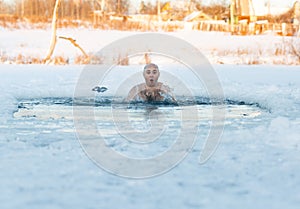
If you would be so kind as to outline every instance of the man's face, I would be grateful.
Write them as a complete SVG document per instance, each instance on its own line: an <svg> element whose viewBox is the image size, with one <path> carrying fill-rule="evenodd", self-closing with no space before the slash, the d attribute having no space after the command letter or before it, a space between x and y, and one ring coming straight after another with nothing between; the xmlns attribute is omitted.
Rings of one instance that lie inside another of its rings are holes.
<svg viewBox="0 0 300 209"><path fill-rule="evenodd" d="M147 86L151 87L155 87L156 85L160 74L158 69L153 67L151 67L144 70L143 76L144 74L145 81Z"/></svg>

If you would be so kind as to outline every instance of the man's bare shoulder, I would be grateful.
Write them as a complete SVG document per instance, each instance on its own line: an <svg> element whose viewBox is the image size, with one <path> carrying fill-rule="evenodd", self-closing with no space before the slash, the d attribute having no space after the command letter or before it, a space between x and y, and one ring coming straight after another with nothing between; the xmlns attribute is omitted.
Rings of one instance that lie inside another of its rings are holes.
<svg viewBox="0 0 300 209"><path fill-rule="evenodd" d="M145 84L143 83L139 83L141 84L137 84L135 87L135 88L140 89L141 89L145 88Z"/></svg>
<svg viewBox="0 0 300 209"><path fill-rule="evenodd" d="M141 84L138 84L132 87L128 94L127 99L126 97L126 101L128 101L132 100L137 96L139 92L145 89L145 84L143 83L139 83Z"/></svg>

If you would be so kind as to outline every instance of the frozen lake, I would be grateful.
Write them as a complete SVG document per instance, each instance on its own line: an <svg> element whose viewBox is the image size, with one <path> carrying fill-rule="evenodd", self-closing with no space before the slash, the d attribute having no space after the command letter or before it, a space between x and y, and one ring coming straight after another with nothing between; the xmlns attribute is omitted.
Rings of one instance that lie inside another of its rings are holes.
<svg viewBox="0 0 300 209"><path fill-rule="evenodd" d="M191 106L159 106L149 111L146 107L124 109L137 129L148 129L149 113L153 120L159 115L163 115L168 128L160 141L149 145L129 143L121 140L110 117L113 108L109 103L102 105L92 105L95 115L96 126L104 136L108 146L118 151L134 157L144 157L156 155L169 147L173 143L172 138L182 121L178 115L184 108L195 108L200 116L197 125L200 131L193 147L182 162L164 174L142 180L123 178L105 171L90 160L83 150L77 138L74 126L72 100L76 83L83 67L77 66L0 65L2 76L0 86L2 90L0 96L2 103L0 125L0 171L1 208L213 208L259 208L298 208L300 201L300 128L300 74L299 67L218 65L214 66L224 91L225 103L225 115L224 128L218 147L210 159L202 164L198 163L209 129L211 109L214 105L205 100L205 92L193 86L198 94L198 103ZM109 89L114 88L115 82L106 85ZM172 66L165 65L166 70L172 70ZM110 102L109 90L106 96ZM127 125L121 121L119 125ZM180 77L184 80L192 79ZM123 70L128 67L119 67Z"/></svg>

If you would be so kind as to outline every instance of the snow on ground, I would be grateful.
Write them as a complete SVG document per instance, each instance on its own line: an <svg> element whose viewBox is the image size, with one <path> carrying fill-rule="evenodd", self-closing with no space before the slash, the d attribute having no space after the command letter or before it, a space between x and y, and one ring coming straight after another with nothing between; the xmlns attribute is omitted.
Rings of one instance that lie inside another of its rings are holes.
<svg viewBox="0 0 300 209"><path fill-rule="evenodd" d="M287 64L292 65L299 64L299 57L295 53L292 46L298 49L300 44L298 39L294 37L282 37L269 33L258 36L232 36L228 33L214 32L190 31L181 31L177 32L170 32L164 34L170 34L189 42L199 49L207 57L211 63L232 64ZM1 61L6 63L15 62L15 58L19 55L30 57L36 57L40 59L45 58L50 43L51 33L51 29L39 30L33 30L29 29L19 30L12 30L0 29L0 57L8 57L11 61ZM130 35L141 33L141 32L106 31L90 29L58 29L57 36L71 37L76 40L79 45L89 54L94 54L107 45L118 39L126 37ZM53 56L60 56L68 59L70 63L74 63L74 59L78 56L82 55L78 48L76 48L68 41L62 39L58 39L57 45Z"/></svg>
<svg viewBox="0 0 300 209"><path fill-rule="evenodd" d="M203 144L203 139L197 140L194 148L178 166L161 176L142 180L125 179L108 173L96 166L85 154L76 137L73 121L62 119L17 118L13 115L18 109L18 102L28 99L72 97L79 76L85 66L73 65L58 66L46 65L0 65L1 110L0 127L0 196L1 208L140 208L150 209L169 208L248 208L297 209L300 203L300 101L300 71L298 66L270 65L276 58L265 56L268 65L213 65L220 81L226 98L236 101L259 104L262 114L252 118L227 118L219 146L213 156L201 166L198 162ZM269 35L250 37L237 37L219 33L187 32L172 33L190 42L201 49L206 56L215 64L219 61L237 64L244 58L230 55L223 56L226 50L233 51L238 48L251 48L260 47L266 51L273 49L274 44L280 42L282 38ZM15 57L19 52L25 55L43 56L47 49L50 36L49 31L39 30L19 30L1 31L0 38L0 53ZM72 36L87 52L94 52L112 41L136 33L130 32L104 31L83 31L66 29L68 30L59 30L59 35ZM129 71L142 69L142 65L116 67L121 73L109 83L109 88L117 87ZM72 57L79 53L68 43L60 40L54 54ZM163 63L164 70L174 72L174 64ZM188 84L194 79L187 74L179 77ZM245 54L245 58L251 59L251 55ZM200 97L203 92L198 88Z"/></svg>

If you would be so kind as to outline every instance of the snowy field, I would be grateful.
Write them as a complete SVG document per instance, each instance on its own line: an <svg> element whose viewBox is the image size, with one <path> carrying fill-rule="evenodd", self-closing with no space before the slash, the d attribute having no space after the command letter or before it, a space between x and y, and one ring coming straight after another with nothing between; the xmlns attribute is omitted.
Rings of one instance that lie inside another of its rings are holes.
<svg viewBox="0 0 300 209"><path fill-rule="evenodd" d="M202 52L208 58L211 63L220 64L281 64L292 65L299 64L299 54L300 43L299 38L293 37L285 37L277 36L269 32L260 36L232 36L228 33L214 32L187 31L162 33L171 35L182 39L192 44ZM44 30L35 30L29 29L17 30L13 29L9 30L0 28L0 49L1 63L26 63L34 58L41 59L45 58L50 43L51 33L50 29ZM57 36L71 37L89 54L93 54L97 52L103 47L121 38L136 34L143 34L139 32L106 31L89 29L58 29ZM70 42L62 39L58 39L56 47L53 56L65 58L71 64L75 63L76 58L83 55L79 49L74 47ZM293 47L297 49L295 54Z"/></svg>
<svg viewBox="0 0 300 209"><path fill-rule="evenodd" d="M244 37L236 37L237 42L233 41L233 37L222 34L180 32L173 35L185 38L203 51L210 61L222 59L234 64L221 65L213 64L214 68L222 85L225 98L234 103L226 105L226 117L224 123L224 130L215 153L205 164L199 164L199 155L203 149L204 139L208 129L207 124L198 125L205 131L200 133L193 148L179 165L162 175L140 180L123 178L106 172L91 161L81 147L76 135L72 118L71 107L59 102L72 97L79 77L85 66L73 65L56 66L52 65L15 65L1 64L0 98L2 102L0 124L0 196L1 208L143 208L147 209L172 208L248 208L297 209L300 203L300 76L299 66L271 65L273 57L269 57L268 65L238 65L233 56L211 56L212 47L220 49L247 47L260 40L260 44L280 41L279 37L272 36ZM43 56L47 49L48 34L44 31L1 31L0 38L1 52L13 57L17 54ZM60 32L73 36L88 52L95 52L106 44L133 33L122 32L90 31L79 32L67 30ZM119 76L105 85L110 89L114 89L120 84L120 80L130 72L138 72L143 65L116 67ZM74 47L60 41L55 53L73 58L77 52ZM200 96L206 96L202 90L193 84L191 77L186 74L179 77ZM31 109L37 107L44 110L37 117L33 117L32 112L25 112L21 105L32 100ZM176 64L161 63L166 72L176 72ZM40 103L46 99L53 101L44 106ZM123 151L133 155L128 147L123 146ZM107 125L105 131L115 129ZM197 104L198 110L202 110L202 104ZM176 84L169 83L176 91ZM112 143L108 146L116 146L121 145ZM103 109L97 109L100 114Z"/></svg>

